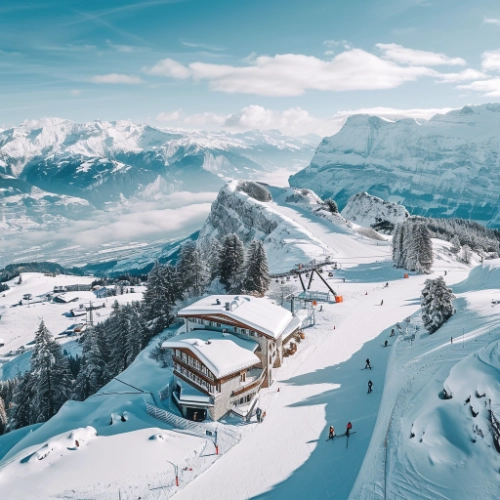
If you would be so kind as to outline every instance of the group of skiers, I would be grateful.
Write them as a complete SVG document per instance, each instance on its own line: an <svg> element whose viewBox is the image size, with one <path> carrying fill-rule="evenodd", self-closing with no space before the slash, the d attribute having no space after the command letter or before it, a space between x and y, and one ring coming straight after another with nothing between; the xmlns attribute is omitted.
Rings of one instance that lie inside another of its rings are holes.
<svg viewBox="0 0 500 500"><path fill-rule="evenodd" d="M333 426L330 426L329 431L329 435L328 439L331 440L332 440L336 437L341 437L345 435L347 437L349 437L352 429L352 423L349 421L346 426L346 429L345 434L342 434L338 436L337 435Z"/></svg>

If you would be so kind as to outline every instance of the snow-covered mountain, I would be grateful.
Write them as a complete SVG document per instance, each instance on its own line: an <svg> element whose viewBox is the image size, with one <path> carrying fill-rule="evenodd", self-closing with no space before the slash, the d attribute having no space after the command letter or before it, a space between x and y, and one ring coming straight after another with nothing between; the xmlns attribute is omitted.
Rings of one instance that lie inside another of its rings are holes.
<svg viewBox="0 0 500 500"><path fill-rule="evenodd" d="M308 167L290 178L291 186L312 188L322 197L333 196L342 209L351 196L363 190L387 200L403 204L411 213L439 217L456 217L471 218L495 226L500 226L498 207L500 184L500 145L498 137L500 126L500 104L487 104L478 106L469 106L443 114L437 114L429 120L402 119L393 121L375 116L357 115L349 117L343 128L336 135L323 139Z"/></svg>
<svg viewBox="0 0 500 500"><path fill-rule="evenodd" d="M404 221L409 215L408 211L402 205L385 201L378 197L363 192L355 195L350 198L341 213L348 220L364 227L374 227L378 229L384 229L384 226L390 226Z"/></svg>
<svg viewBox="0 0 500 500"><path fill-rule="evenodd" d="M258 131L237 134L161 129L125 121L107 122L98 120L81 124L57 118L45 118L37 121L25 121L20 126L0 131L0 172L15 177L49 192L84 198L96 206L101 206L105 203L135 196L148 198L152 188L156 193L159 187L162 192L187 191L195 192L219 189L227 178L247 178L255 174L283 167L306 165L312 155L315 145L310 138L296 139L282 134L278 130Z"/></svg>

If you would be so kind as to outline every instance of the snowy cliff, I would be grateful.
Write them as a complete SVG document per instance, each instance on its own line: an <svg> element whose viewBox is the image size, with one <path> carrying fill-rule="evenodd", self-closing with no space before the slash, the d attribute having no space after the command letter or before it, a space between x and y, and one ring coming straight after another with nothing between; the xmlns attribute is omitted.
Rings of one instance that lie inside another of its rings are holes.
<svg viewBox="0 0 500 500"><path fill-rule="evenodd" d="M377 197L364 192L357 194L350 198L341 213L346 219L364 227L370 227L378 229L388 228L393 225L404 221L410 215L404 206L398 204L385 201Z"/></svg>
<svg viewBox="0 0 500 500"><path fill-rule="evenodd" d="M361 191L366 191L387 200L401 203L413 214L441 217L457 217L470 218L488 223L493 226L500 226L500 216L498 212L498 192L500 188L500 181L498 132L500 128L500 104L486 104L479 106L469 106L443 114L437 114L429 120L402 119L393 121L374 116L364 115L351 116L336 135L323 139L308 167L290 178L290 186L311 188L322 197L333 196L342 209L351 196Z"/></svg>
<svg viewBox="0 0 500 500"><path fill-rule="evenodd" d="M242 181L231 181L224 186L212 206L210 214L199 234L198 245L204 255L208 253L211 241L215 238L219 240L227 234L236 233L246 245L254 239L263 240L267 255L271 272L285 272L291 269L298 263L306 263L313 259L324 260L331 251L316 237L295 220L281 213L279 206L272 201L261 201L242 190ZM315 203L320 199L312 192L306 197L297 197L290 203L294 203L300 199L301 205L307 209L316 207ZM269 188L278 198L288 199L295 194L294 189L285 189ZM337 218L347 224L338 214Z"/></svg>

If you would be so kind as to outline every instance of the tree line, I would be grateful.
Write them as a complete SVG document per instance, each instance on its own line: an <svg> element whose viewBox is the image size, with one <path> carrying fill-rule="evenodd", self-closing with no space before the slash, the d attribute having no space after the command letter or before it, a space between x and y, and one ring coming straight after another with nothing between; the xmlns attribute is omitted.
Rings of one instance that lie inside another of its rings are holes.
<svg viewBox="0 0 500 500"><path fill-rule="evenodd" d="M82 352L80 357L65 356L63 351L42 320L35 335L35 341L29 369L22 375L12 380L0 381L0 433L26 426L46 421L56 414L68 399L83 400L94 394L131 364L152 338L161 333L173 323L178 308L186 301L217 290L227 293L244 293L262 296L267 291L270 281L266 254L261 241L252 241L246 251L238 235L231 234L224 237L221 242L214 239L206 260L202 259L196 244L191 242L184 244L178 265L156 263L148 276L147 286L142 302L133 302L122 305L115 301L108 319L87 329L80 339Z"/></svg>

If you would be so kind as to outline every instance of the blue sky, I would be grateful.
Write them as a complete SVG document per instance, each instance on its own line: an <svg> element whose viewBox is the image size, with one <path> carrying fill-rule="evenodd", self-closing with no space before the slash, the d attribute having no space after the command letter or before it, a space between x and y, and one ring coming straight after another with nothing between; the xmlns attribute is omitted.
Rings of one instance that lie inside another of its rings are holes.
<svg viewBox="0 0 500 500"><path fill-rule="evenodd" d="M118 1L94 0L22 1L4 0L0 5L0 124L8 125L45 116L58 116L76 121L129 119L164 126L238 130L253 128L277 128L297 134L317 131L321 135L334 132L345 115L351 111L400 112L412 116L428 116L435 110L496 101L500 95L500 2L491 0L377 0L170 0Z"/></svg>

